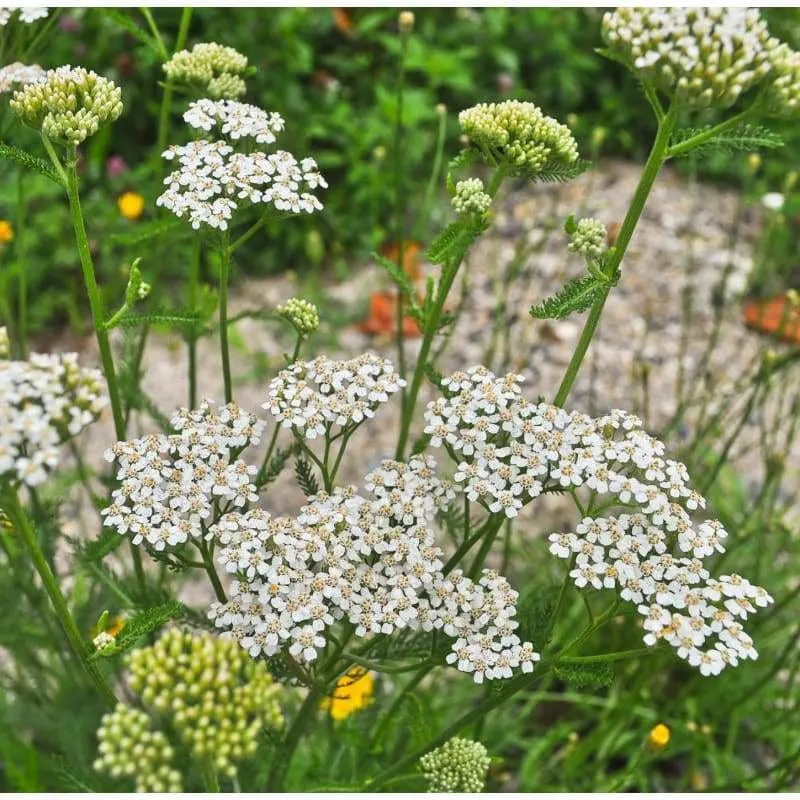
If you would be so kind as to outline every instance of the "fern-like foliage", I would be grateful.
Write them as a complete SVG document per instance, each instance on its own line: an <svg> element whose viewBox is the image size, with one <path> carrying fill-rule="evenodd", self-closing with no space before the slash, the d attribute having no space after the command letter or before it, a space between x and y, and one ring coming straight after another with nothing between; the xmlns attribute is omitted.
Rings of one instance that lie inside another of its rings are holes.
<svg viewBox="0 0 800 800"><path fill-rule="evenodd" d="M410 278L404 269L394 261L383 256L377 253L373 253L372 256L376 261L387 273L398 288L407 296L413 300L414 295L414 290Z"/></svg>
<svg viewBox="0 0 800 800"><path fill-rule="evenodd" d="M272 457L261 474L258 476L257 483L259 487L263 487L274 481L280 475L289 459L294 451L294 447L286 447L288 448L279 449Z"/></svg>
<svg viewBox="0 0 800 800"><path fill-rule="evenodd" d="M300 487L307 497L311 497L319 493L319 485L314 474L312 466L309 461L301 457L297 457L295 464L295 473Z"/></svg>
<svg viewBox="0 0 800 800"><path fill-rule="evenodd" d="M466 148L459 152L448 164L448 172L450 172L473 165L481 160L481 155L479 151L473 148Z"/></svg>
<svg viewBox="0 0 800 800"><path fill-rule="evenodd" d="M128 231L120 232L112 234L108 237L110 242L127 246L136 245L158 237L182 225L183 221L174 217L160 219L137 225L135 229ZM188 235L189 230L188 226L183 226Z"/></svg>
<svg viewBox="0 0 800 800"><path fill-rule="evenodd" d="M76 554L80 562L99 564L106 557L116 550L126 538L113 530L105 528L99 538L87 543L81 543L76 540L74 544Z"/></svg>
<svg viewBox="0 0 800 800"><path fill-rule="evenodd" d="M544 300L530 309L531 316L538 319L563 319L573 313L579 313L588 310L596 300L609 287L609 283L593 275L586 275L567 282L558 293Z"/></svg>
<svg viewBox="0 0 800 800"><path fill-rule="evenodd" d="M472 217L460 219L448 225L431 244L426 255L428 260L434 264L443 264L452 257L456 256L455 260L459 260L471 245L488 227L488 219L484 217L472 216Z"/></svg>
<svg viewBox="0 0 800 800"><path fill-rule="evenodd" d="M533 177L534 182L551 183L567 183L585 172L591 167L591 161L579 159L571 164L566 165L562 164L554 164L547 167Z"/></svg>
<svg viewBox="0 0 800 800"><path fill-rule="evenodd" d="M12 161L27 169L34 171L44 176L63 187L63 182L51 164L46 160L36 157L24 150L4 143L0 143L0 159Z"/></svg>
<svg viewBox="0 0 800 800"><path fill-rule="evenodd" d="M613 683L615 676L612 666L607 662L589 662L577 664L558 664L554 666L553 671L554 676L568 685L577 689L600 689L609 686Z"/></svg>
<svg viewBox="0 0 800 800"><path fill-rule="evenodd" d="M191 330L197 329L204 320L199 313L185 310L155 310L145 314L125 314L117 320L115 326L130 328L148 325L165 325L173 327L187 328Z"/></svg>
<svg viewBox="0 0 800 800"><path fill-rule="evenodd" d="M121 27L131 35L150 49L161 59L163 55L154 37L148 33L145 29L136 24L125 12L114 8L102 8L101 11L103 15Z"/></svg>
<svg viewBox="0 0 800 800"><path fill-rule="evenodd" d="M707 156L716 153L750 152L759 149L772 149L783 146L784 142L780 136L762 126L745 123L723 132L682 152L676 154L676 157L683 157L689 154ZM687 128L676 131L670 143L670 147L676 147L710 130L712 125L700 128Z"/></svg>
<svg viewBox="0 0 800 800"><path fill-rule="evenodd" d="M180 617L184 614L184 605L177 601L172 600L138 613L131 618L116 638L114 647L107 650L97 651L89 656L90 660L120 654L133 649L142 637L154 632L171 620Z"/></svg>

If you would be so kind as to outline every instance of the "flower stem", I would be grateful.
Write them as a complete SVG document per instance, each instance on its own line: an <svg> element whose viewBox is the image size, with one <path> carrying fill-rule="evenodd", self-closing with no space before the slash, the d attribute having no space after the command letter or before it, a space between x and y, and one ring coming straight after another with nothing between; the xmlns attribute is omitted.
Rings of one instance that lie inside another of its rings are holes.
<svg viewBox="0 0 800 800"><path fill-rule="evenodd" d="M220 788L218 776L209 758L207 758L202 761L202 775L203 785L207 793L220 793Z"/></svg>
<svg viewBox="0 0 800 800"><path fill-rule="evenodd" d="M219 320L221 353L224 385L225 402L230 404L233 400L228 333L228 286L230 274L231 256L230 238L228 231L225 231L222 238L219 284Z"/></svg>
<svg viewBox="0 0 800 800"><path fill-rule="evenodd" d="M615 245L613 254L605 268L606 277L610 279L618 274L619 268L642 213L656 178L666 158L669 141L677 120L677 107L673 104L659 123L658 131ZM568 397L597 328L610 290L610 286L603 290L592 306L589 315L553 403L558 406L563 406Z"/></svg>
<svg viewBox="0 0 800 800"><path fill-rule="evenodd" d="M197 354L198 332L193 326L188 332L187 336L188 358L189 408L194 410L197 406ZM198 235L194 242L189 266L188 289L188 298L189 308L193 313L197 313L200 264L202 241Z"/></svg>
<svg viewBox="0 0 800 800"><path fill-rule="evenodd" d="M72 615L55 577L40 547L36 534L15 490L9 488L2 496L3 505L27 549L69 643L76 656L109 708L113 708L117 701L113 692L95 663L88 660L88 648Z"/></svg>
<svg viewBox="0 0 800 800"><path fill-rule="evenodd" d="M15 247L18 270L18 324L16 334L17 346L20 357L24 359L26 350L27 320L27 276L25 222L25 190L23 172L21 167L17 174L17 196L16 243Z"/></svg>

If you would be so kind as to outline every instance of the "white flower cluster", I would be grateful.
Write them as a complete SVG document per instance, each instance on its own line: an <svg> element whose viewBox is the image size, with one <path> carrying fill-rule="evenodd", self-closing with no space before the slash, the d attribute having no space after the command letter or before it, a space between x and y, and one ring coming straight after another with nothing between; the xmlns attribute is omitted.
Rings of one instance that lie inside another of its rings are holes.
<svg viewBox="0 0 800 800"><path fill-rule="evenodd" d="M114 778L128 777L134 779L136 792L182 792L182 777L180 772L172 766L175 752L162 732L152 730L150 719L144 711L119 703L112 711L103 716L101 725L97 732L99 755L93 766L96 771L107 774Z"/></svg>
<svg viewBox="0 0 800 800"><path fill-rule="evenodd" d="M489 152L496 162L504 163L518 174L534 177L543 171L551 168L573 164L578 158L578 148L569 128L543 113L537 106L529 102L505 101L500 103L483 103L462 111L459 115L459 122L464 133L480 148Z"/></svg>
<svg viewBox="0 0 800 800"><path fill-rule="evenodd" d="M247 447L259 441L264 425L252 415L231 404L217 410L206 400L197 411L179 410L171 421L176 433L171 435L153 434L128 442L118 442L105 452L105 459L118 464L117 479L122 483L112 494L113 503L101 511L107 525L123 535L130 535L135 545L145 541L157 551L203 537L206 527L221 510L240 507L257 499L251 479L257 470L236 457Z"/></svg>
<svg viewBox="0 0 800 800"><path fill-rule="evenodd" d="M182 146L172 146L162 154L166 160L177 160L179 167L164 179L167 188L155 201L181 218L187 217L195 229L203 225L226 231L229 222L241 203L272 205L279 211L295 213L312 213L322 209L322 204L312 191L327 186L313 158L299 160L285 150L268 154L261 152L238 152L226 141L201 139ZM209 131L218 127L222 135L234 140L252 138L261 143L272 143L284 124L280 115L266 112L254 106L230 101L202 100L192 104L184 117L191 127Z"/></svg>
<svg viewBox="0 0 800 800"><path fill-rule="evenodd" d="M742 93L766 77L770 71L772 55L780 42L770 36L766 23L755 8L719 7L621 7L604 15L601 32L610 49L622 57L631 69L683 104L696 107L718 106L727 107L733 105Z"/></svg>
<svg viewBox="0 0 800 800"><path fill-rule="evenodd" d="M340 361L321 356L309 362L296 362L276 376L269 384L269 399L262 407L270 412L283 426L299 429L308 440L322 436L334 425L343 427L358 424L373 416L378 405L388 401L390 396L406 385L395 371L390 360L366 352L353 360Z"/></svg>
<svg viewBox="0 0 800 800"><path fill-rule="evenodd" d="M92 135L102 126L117 119L123 110L120 88L111 81L81 67L73 68L67 65L46 72L44 78L25 86L15 93L10 103L11 108L29 125L41 130L43 134L52 139L73 144L79 144Z"/></svg>
<svg viewBox="0 0 800 800"><path fill-rule="evenodd" d="M9 481L34 486L43 483L60 461L59 444L79 433L98 417L107 401L102 374L97 370L79 368L76 353L62 354L32 354L27 362L0 360L0 482Z"/></svg>
<svg viewBox="0 0 800 800"><path fill-rule="evenodd" d="M49 14L49 8L45 7L39 7L0 7L0 26L6 26L16 11L18 18L23 24L31 24L41 19L46 18Z"/></svg>
<svg viewBox="0 0 800 800"><path fill-rule="evenodd" d="M772 62L773 70L770 76L770 84L766 93L766 107L771 115L781 117L792 117L797 115L800 110L800 52L794 50L785 44L781 44L774 52Z"/></svg>
<svg viewBox="0 0 800 800"><path fill-rule="evenodd" d="M276 112L268 112L256 106L229 100L219 100L201 99L190 104L189 108L183 115L184 121L192 128L209 132L218 127L222 135L233 140L252 137L256 142L270 144L276 142L276 134L284 130L285 122L281 115Z"/></svg>
<svg viewBox="0 0 800 800"><path fill-rule="evenodd" d="M365 479L370 498L359 495L353 487L313 497L296 518L273 518L263 510L226 514L208 533L219 545L218 559L227 571L236 575L226 604L215 603L208 615L254 656L274 656L285 648L300 662L313 662L327 643L325 631L338 620L348 619L359 638L404 629L441 632L456 640L446 659L478 681L509 677L517 667L530 672L539 655L515 634L516 594L499 574L485 569L478 584L458 572L446 575L433 529L434 515L454 496L451 487L436 478L433 458L414 456L406 463L386 461Z"/></svg>
<svg viewBox="0 0 800 800"><path fill-rule="evenodd" d="M0 94L4 94L20 86L25 86L43 80L46 75L46 71L38 65L26 65L20 62L15 62L0 68Z"/></svg>
<svg viewBox="0 0 800 800"><path fill-rule="evenodd" d="M484 745L479 742L461 738L454 738L420 758L420 768L429 782L428 791L432 793L479 793L484 791L486 777L491 761Z"/></svg>
<svg viewBox="0 0 800 800"><path fill-rule="evenodd" d="M245 72L248 64L248 58L233 48L213 43L198 43L190 50L183 50L176 53L162 66L169 80L185 82L200 88L213 98L236 98L245 94L246 86L241 74Z"/></svg>
<svg viewBox="0 0 800 800"><path fill-rule="evenodd" d="M577 253L588 259L598 258L607 250L607 229L601 221L591 218L585 218L577 221L575 229L569 236L570 240L568 247L570 251Z"/></svg>
<svg viewBox="0 0 800 800"><path fill-rule="evenodd" d="M509 374L500 379L481 366L443 379L448 396L428 404L426 430L433 446L445 446L457 463L455 478L469 498L512 518L527 501L549 488L572 491L585 486L592 498L613 495L612 504L637 511L614 517L586 517L574 532L552 534L550 550L558 557L575 560L570 576L578 588L619 589L622 599L635 603L645 619L645 642L650 646L663 638L704 675L716 674L727 664L736 665L739 659L757 657L750 638L738 622L772 600L766 592L736 575L712 579L702 560L724 549L725 528L715 519L695 524L690 514L705 507L705 499L689 487L689 477L684 464L664 458L665 445L645 432L639 419L618 410L596 419L543 403L533 404L520 395L521 376Z"/></svg>
<svg viewBox="0 0 800 800"><path fill-rule="evenodd" d="M457 182L455 192L451 202L457 214L462 215L483 214L487 212L491 206L492 200L491 196L485 192L483 181L478 178L472 178Z"/></svg>

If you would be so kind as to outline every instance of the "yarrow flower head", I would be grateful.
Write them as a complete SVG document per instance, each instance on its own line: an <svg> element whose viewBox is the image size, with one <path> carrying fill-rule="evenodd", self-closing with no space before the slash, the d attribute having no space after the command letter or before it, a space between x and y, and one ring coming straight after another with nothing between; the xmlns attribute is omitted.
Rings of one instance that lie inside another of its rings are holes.
<svg viewBox="0 0 800 800"><path fill-rule="evenodd" d="M770 115L778 117L794 117L800 113L800 52L794 50L784 43L773 51L772 62L772 72L769 79L769 84L765 94L766 108Z"/></svg>
<svg viewBox="0 0 800 800"><path fill-rule="evenodd" d="M60 461L60 444L75 436L98 417L107 402L102 375L98 370L79 368L76 354L34 354L26 361L11 361L0 358L0 480L35 486L41 484ZM0 328L0 350L7 350L8 339L4 328Z"/></svg>
<svg viewBox="0 0 800 800"><path fill-rule="evenodd" d="M67 144L79 144L97 131L100 127L117 119L123 111L121 91L113 82L81 67L64 66L47 72L42 80L30 84L15 93L10 103L13 110L28 124L42 131L47 137Z"/></svg>
<svg viewBox="0 0 800 800"><path fill-rule="evenodd" d="M588 259L599 258L607 249L607 229L601 221L591 218L585 218L577 221L574 230L569 234L570 242L568 246L569 250L579 254Z"/></svg>
<svg viewBox="0 0 800 800"><path fill-rule="evenodd" d="M645 432L639 419L620 410L596 419L544 403L533 403L521 396L521 376L510 374L500 378L481 366L442 380L446 396L428 404L426 431L433 447L446 446L456 460L455 481L470 500L483 503L491 511L513 517L531 500L546 490L574 491L583 486L599 497L609 496L624 509L617 515L585 517L574 531L550 535L550 551L559 558L576 561L569 575L578 589L615 589L623 600L634 603L642 616L647 646L665 641L704 675L718 674L724 667L758 655L740 622L773 601L766 591L736 574L712 578L703 560L724 550L725 529L717 520L696 521L692 516L707 504L703 497L691 489L685 465L665 457L665 445Z"/></svg>
<svg viewBox="0 0 800 800"><path fill-rule="evenodd" d="M539 655L516 635L516 593L498 573L485 569L477 583L457 571L445 572L433 525L437 511L446 507L453 495L450 485L436 478L434 460L416 455L406 463L386 461L365 479L366 497L351 487L313 496L296 517L273 518L262 509L226 514L208 533L217 542L219 562L234 576L227 603L214 605L208 615L254 657L272 657L284 650L304 664L316 661L327 642L325 631L340 620L349 620L356 636L389 635L403 629L424 632L437 630L454 640L445 661L472 675L475 681L510 677L515 670L531 671Z"/></svg>
<svg viewBox="0 0 800 800"><path fill-rule="evenodd" d="M248 58L232 48L215 43L199 43L190 50L183 50L176 53L162 66L169 80L190 84L200 89L213 99L226 98L235 99L245 94L246 86L242 75L247 68Z"/></svg>
<svg viewBox="0 0 800 800"><path fill-rule="evenodd" d="M105 453L106 461L117 461L119 486L112 494L112 504L101 511L106 525L121 534L131 536L134 545L144 541L157 552L203 538L213 520L216 504L222 501L237 509L257 499L252 479L257 470L237 457L247 446L258 443L264 424L232 403L216 410L208 400L195 411L181 410L170 420L176 434L152 434L130 442L118 442Z"/></svg>
<svg viewBox="0 0 800 800"><path fill-rule="evenodd" d="M149 716L144 711L119 703L113 711L103 716L101 725L97 732L99 755L93 765L95 770L115 778L134 778L136 792L182 792L182 775L172 764L175 752L162 732L153 730Z"/></svg>
<svg viewBox="0 0 800 800"><path fill-rule="evenodd" d="M420 769L428 780L428 792L461 793L479 793L484 791L486 777L491 761L484 745L478 742L461 738L452 738L443 745L420 758Z"/></svg>
<svg viewBox="0 0 800 800"><path fill-rule="evenodd" d="M459 120L462 130L477 148L491 155L496 162L504 163L517 174L533 177L550 169L561 168L574 164L578 159L578 148L569 128L546 115L536 106L530 102L507 101L499 103L479 104L460 113Z"/></svg>
<svg viewBox="0 0 800 800"><path fill-rule="evenodd" d="M286 303L279 305L276 309L277 314L287 320L295 329L300 336L305 337L317 330L319 327L320 321L317 307L309 301L298 298L291 298Z"/></svg>
<svg viewBox="0 0 800 800"><path fill-rule="evenodd" d="M483 182L478 178L470 178L457 183L455 187L455 193L451 201L454 209L460 216L485 214L491 206L492 200L491 196L485 192Z"/></svg>
<svg viewBox="0 0 800 800"><path fill-rule="evenodd" d="M171 628L152 646L134 650L128 660L131 689L139 695L146 710L156 718L165 718L183 746L199 761L208 760L216 771L227 776L236 776L238 763L254 755L264 731L280 729L284 722L279 698L282 688L274 682L264 663L254 661L234 642L205 633L191 633Z"/></svg>
<svg viewBox="0 0 800 800"><path fill-rule="evenodd" d="M234 213L242 203L272 205L276 210L294 213L312 213L323 208L313 190L328 187L313 158L299 160L285 150L267 154L261 151L237 152L234 146L224 139L212 141L201 139L182 146L172 146L162 154L165 159L177 161L178 168L164 179L167 188L155 202L182 218L188 218L195 230L204 225L226 231ZM244 138L251 138L260 143L272 143L284 124L280 115L266 112L254 106L230 101L202 100L192 104L184 117L191 127L207 131L218 130L219 134L234 142Z"/></svg>
<svg viewBox="0 0 800 800"><path fill-rule="evenodd" d="M41 19L46 18L49 14L49 9L46 7L37 7L28 6L24 7L0 7L0 26L6 26L15 13L19 21L25 24L31 24Z"/></svg>
<svg viewBox="0 0 800 800"><path fill-rule="evenodd" d="M377 408L405 385L388 359L368 353L352 360L340 361L321 356L309 362L297 362L278 374L269 384L269 399L262 407L270 412L283 426L298 429L306 438L313 439L322 436L334 426L348 427L372 417Z"/></svg>
<svg viewBox="0 0 800 800"><path fill-rule="evenodd" d="M46 72L43 68L38 65L26 65L19 62L15 62L0 69L0 94L4 94L13 89L41 81L45 78Z"/></svg>
<svg viewBox="0 0 800 800"><path fill-rule="evenodd" d="M711 106L726 108L734 104L741 94L758 83L768 75L778 40L770 36L766 24L756 8L713 7L621 7L604 15L602 26L603 38L612 52L623 59L630 69L681 104L699 108Z"/></svg>

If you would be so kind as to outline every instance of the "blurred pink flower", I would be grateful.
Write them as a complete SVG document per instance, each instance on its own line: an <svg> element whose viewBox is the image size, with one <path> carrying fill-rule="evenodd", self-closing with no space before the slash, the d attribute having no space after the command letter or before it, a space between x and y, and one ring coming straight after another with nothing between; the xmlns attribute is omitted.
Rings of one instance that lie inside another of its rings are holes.
<svg viewBox="0 0 800 800"><path fill-rule="evenodd" d="M123 157L118 155L114 155L109 157L106 163L106 172L108 177L112 178L123 174L128 171L129 168Z"/></svg>

